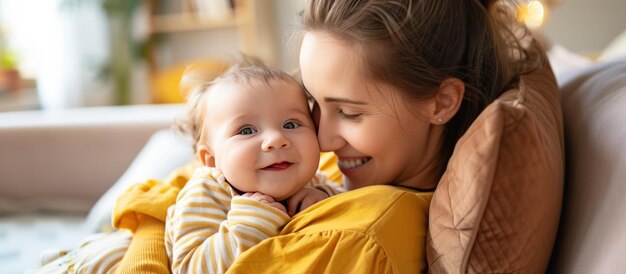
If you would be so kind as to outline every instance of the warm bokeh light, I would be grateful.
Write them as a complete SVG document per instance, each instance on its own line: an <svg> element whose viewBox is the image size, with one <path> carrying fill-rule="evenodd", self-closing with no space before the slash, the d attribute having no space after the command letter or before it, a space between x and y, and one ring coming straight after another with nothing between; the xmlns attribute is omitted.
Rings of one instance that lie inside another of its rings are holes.
<svg viewBox="0 0 626 274"><path fill-rule="evenodd" d="M518 13L520 20L526 24L530 28L537 28L541 26L544 21L546 11L542 2L537 0L533 0L525 4L520 4L518 7Z"/></svg>

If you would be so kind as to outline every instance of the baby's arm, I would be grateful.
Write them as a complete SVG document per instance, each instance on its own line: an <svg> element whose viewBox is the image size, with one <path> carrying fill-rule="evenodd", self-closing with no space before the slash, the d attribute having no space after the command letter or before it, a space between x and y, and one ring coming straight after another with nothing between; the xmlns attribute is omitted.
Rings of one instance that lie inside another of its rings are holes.
<svg viewBox="0 0 626 274"><path fill-rule="evenodd" d="M255 195L236 196L231 199L231 195L215 181L200 178L196 180L192 179L179 195L177 202L169 212L166 226L166 245L173 273L224 273L236 258L243 252L265 239L277 234L282 226L289 220L289 216L284 212L272 206L271 202L261 202Z"/></svg>
<svg viewBox="0 0 626 274"><path fill-rule="evenodd" d="M255 193L245 193L241 196L243 197L252 199L268 205L277 209L285 213L287 213L285 206L280 203L275 201L271 196L257 192Z"/></svg>
<svg viewBox="0 0 626 274"><path fill-rule="evenodd" d="M308 185L315 188L316 188L325 192L329 197L332 196L345 192L345 190L342 186L337 183L331 181L323 174L319 172L318 172Z"/></svg>

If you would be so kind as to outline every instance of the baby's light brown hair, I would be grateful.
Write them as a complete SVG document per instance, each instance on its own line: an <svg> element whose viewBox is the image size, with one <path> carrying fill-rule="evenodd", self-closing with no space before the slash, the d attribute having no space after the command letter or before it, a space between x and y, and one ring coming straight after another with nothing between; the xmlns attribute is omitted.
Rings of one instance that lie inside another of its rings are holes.
<svg viewBox="0 0 626 274"><path fill-rule="evenodd" d="M209 69L198 64L190 65L183 74L180 84L180 89L186 98L186 116L175 121L175 129L181 134L190 136L193 141L193 147L195 152L198 144L202 141L204 126L204 122L206 114L205 99L211 88L221 84L232 84L247 87L254 84L264 84L269 85L269 81L276 80L289 82L301 88L301 85L294 77L287 73L278 69L270 67L262 63L259 59L251 57L244 56L240 62L231 67L225 72L219 76L215 77L214 69Z"/></svg>

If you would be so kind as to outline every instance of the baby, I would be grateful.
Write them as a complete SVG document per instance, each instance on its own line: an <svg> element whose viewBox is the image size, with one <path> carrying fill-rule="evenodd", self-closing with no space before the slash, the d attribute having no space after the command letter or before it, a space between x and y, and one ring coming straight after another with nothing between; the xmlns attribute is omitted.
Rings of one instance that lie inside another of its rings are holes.
<svg viewBox="0 0 626 274"><path fill-rule="evenodd" d="M328 182L323 175L316 174L320 152L316 136L316 131L309 110L305 93L297 81L284 72L259 64L245 64L233 68L212 81L204 80L202 70L192 68L187 70L181 82L181 87L189 89L187 119L179 123L181 129L193 136L196 154L203 164L195 173L178 195L177 202L168 209L165 237L166 248L173 273L223 273L241 253L267 238L276 235L293 215L317 202L342 191L340 187Z"/></svg>

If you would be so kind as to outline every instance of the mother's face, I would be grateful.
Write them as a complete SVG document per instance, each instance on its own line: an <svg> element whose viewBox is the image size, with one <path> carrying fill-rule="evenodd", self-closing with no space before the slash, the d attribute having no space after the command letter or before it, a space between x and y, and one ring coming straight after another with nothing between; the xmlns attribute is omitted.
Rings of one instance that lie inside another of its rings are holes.
<svg viewBox="0 0 626 274"><path fill-rule="evenodd" d="M434 183L430 175L433 171L437 142L433 142L434 131L441 131L440 127L432 127L427 114L433 112L434 105L428 101L406 103L393 86L365 79L359 54L350 44L320 32L310 32L305 35L301 49L300 62L303 83L316 102L315 113L318 124L318 133L319 143L322 151L334 151L339 159L339 167L344 175L346 187L351 189L372 185L393 184L425 189L434 187Z"/></svg>

